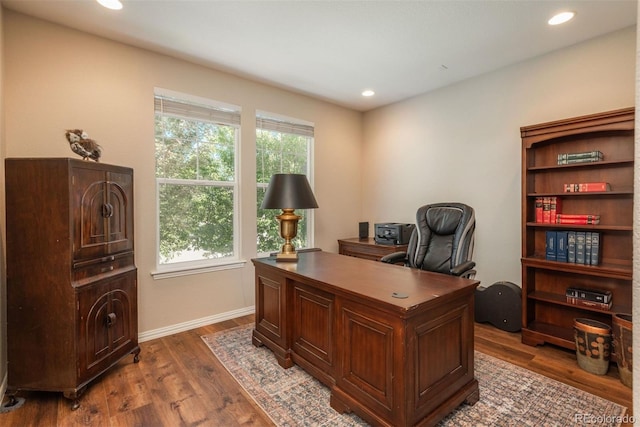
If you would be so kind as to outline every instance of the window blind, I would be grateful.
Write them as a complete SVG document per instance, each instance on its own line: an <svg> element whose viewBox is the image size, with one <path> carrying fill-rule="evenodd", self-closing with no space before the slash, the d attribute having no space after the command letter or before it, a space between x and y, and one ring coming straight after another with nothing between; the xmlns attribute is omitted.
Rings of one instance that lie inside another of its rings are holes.
<svg viewBox="0 0 640 427"><path fill-rule="evenodd" d="M155 112L166 116L170 116L185 119L192 119L227 125L240 125L240 111L190 103L159 95L154 95L154 102Z"/></svg>
<svg viewBox="0 0 640 427"><path fill-rule="evenodd" d="M256 116L256 125L257 129L260 129L292 134L301 136L310 137L314 137L314 127L310 125L281 120L262 116Z"/></svg>

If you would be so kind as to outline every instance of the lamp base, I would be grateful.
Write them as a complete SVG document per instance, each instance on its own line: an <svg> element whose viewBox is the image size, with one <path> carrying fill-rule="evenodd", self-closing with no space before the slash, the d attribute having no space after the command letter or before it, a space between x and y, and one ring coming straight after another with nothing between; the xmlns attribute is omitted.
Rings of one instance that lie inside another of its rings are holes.
<svg viewBox="0 0 640 427"><path fill-rule="evenodd" d="M298 256L297 252L289 253L278 252L276 255L276 261L284 261L293 262L298 261Z"/></svg>

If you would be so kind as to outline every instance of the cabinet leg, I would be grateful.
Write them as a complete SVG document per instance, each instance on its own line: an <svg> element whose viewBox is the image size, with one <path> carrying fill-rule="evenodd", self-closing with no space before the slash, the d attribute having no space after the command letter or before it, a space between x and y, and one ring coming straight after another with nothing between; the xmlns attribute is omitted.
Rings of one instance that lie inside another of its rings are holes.
<svg viewBox="0 0 640 427"><path fill-rule="evenodd" d="M25 398L16 396L18 390L7 390L5 395L8 399L7 402L0 406L0 414L10 412L16 410L22 406L25 402Z"/></svg>
<svg viewBox="0 0 640 427"><path fill-rule="evenodd" d="M132 353L134 356L134 360L133 358L134 363L138 363L140 359L139 356L141 350L138 346Z"/></svg>
<svg viewBox="0 0 640 427"><path fill-rule="evenodd" d="M69 392L64 392L63 395L66 398L72 401L71 404L71 410L73 411L77 410L80 406L80 397L84 392L86 390L86 386L78 390Z"/></svg>
<svg viewBox="0 0 640 427"><path fill-rule="evenodd" d="M480 395L479 393L479 389L476 389L474 392L467 396L464 402L469 405L472 406L476 404L479 400Z"/></svg>

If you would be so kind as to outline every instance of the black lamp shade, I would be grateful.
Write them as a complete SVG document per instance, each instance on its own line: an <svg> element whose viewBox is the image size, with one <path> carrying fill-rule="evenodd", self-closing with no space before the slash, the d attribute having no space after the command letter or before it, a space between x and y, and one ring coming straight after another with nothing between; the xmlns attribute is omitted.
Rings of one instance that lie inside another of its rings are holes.
<svg viewBox="0 0 640 427"><path fill-rule="evenodd" d="M302 174L274 174L271 178L263 201L261 207L263 209L300 209L319 208L306 176Z"/></svg>

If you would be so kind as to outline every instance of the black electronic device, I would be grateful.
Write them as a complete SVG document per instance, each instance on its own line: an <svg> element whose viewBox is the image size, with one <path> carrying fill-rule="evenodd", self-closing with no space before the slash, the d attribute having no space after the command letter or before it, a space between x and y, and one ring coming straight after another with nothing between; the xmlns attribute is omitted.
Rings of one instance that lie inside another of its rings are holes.
<svg viewBox="0 0 640 427"><path fill-rule="evenodd" d="M359 225L359 238L361 239L365 239L369 237L369 222L360 222Z"/></svg>
<svg viewBox="0 0 640 427"><path fill-rule="evenodd" d="M401 245L408 244L412 232L415 228L415 224L393 223L381 223L379 224L375 224L375 242L379 244L396 245Z"/></svg>

